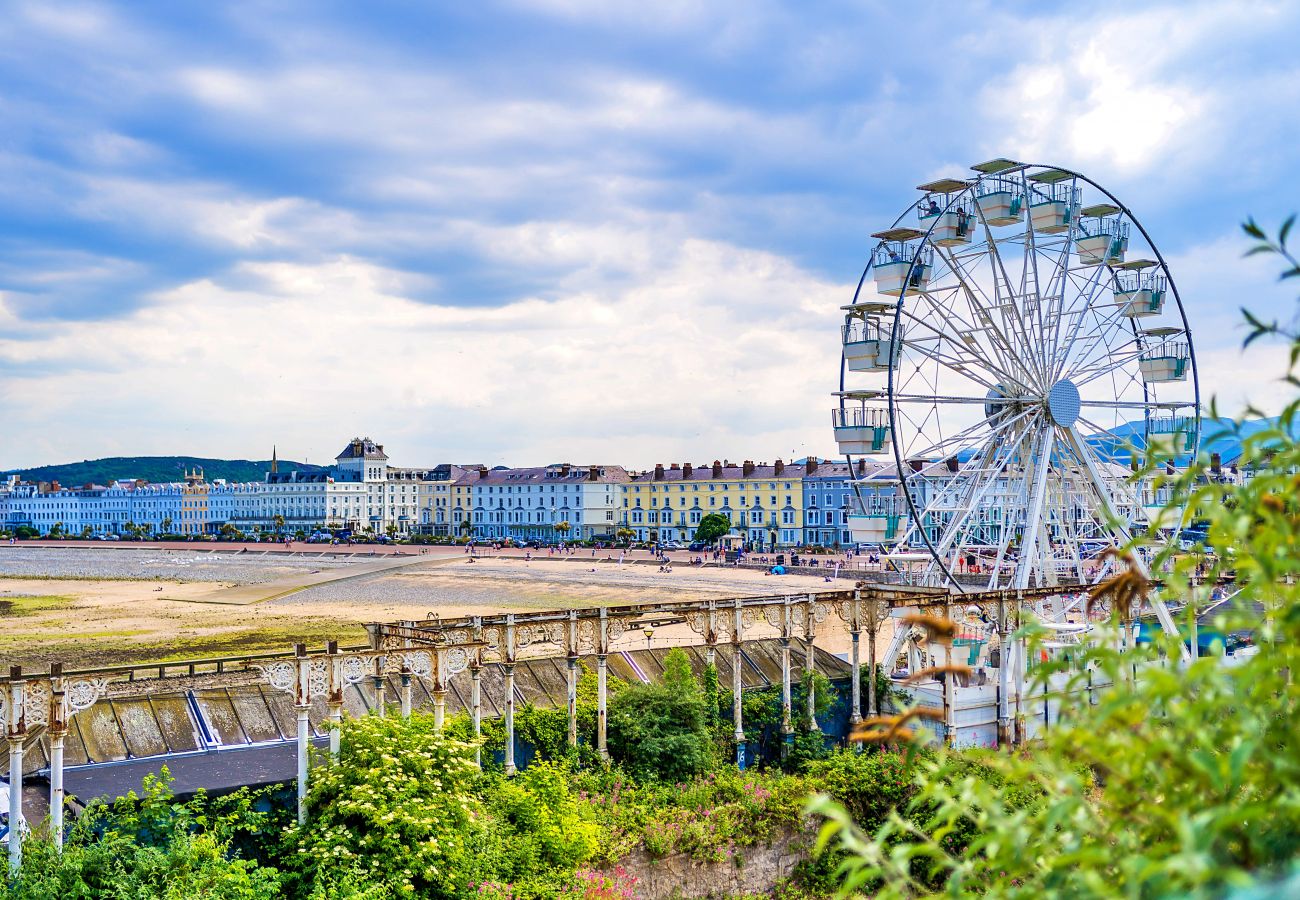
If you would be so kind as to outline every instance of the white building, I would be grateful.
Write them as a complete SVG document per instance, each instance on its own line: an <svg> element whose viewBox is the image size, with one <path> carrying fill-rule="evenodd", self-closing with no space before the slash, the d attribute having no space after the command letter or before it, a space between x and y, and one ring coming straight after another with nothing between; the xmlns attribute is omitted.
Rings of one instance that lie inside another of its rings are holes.
<svg viewBox="0 0 1300 900"><path fill-rule="evenodd" d="M472 482L472 517L474 536L489 539L508 537L548 541L585 540L613 535L618 525L617 516L621 508L623 486L630 480L626 470L618 466L580 466L565 463L539 467L478 470Z"/></svg>

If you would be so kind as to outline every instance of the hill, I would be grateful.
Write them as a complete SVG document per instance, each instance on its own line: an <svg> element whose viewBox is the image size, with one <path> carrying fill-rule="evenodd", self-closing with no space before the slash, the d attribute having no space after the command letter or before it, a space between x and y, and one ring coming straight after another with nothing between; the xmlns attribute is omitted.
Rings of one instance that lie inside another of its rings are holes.
<svg viewBox="0 0 1300 900"><path fill-rule="evenodd" d="M56 481L65 486L78 486L88 483L106 484L117 479L142 479L153 483L181 481L186 470L201 469L208 480L223 479L234 482L261 482L270 468L270 461L236 460L178 456L156 456L152 457L113 457L56 465L49 465L0 473L6 476L16 474L26 481ZM279 460L280 471L317 471L324 468L288 460Z"/></svg>

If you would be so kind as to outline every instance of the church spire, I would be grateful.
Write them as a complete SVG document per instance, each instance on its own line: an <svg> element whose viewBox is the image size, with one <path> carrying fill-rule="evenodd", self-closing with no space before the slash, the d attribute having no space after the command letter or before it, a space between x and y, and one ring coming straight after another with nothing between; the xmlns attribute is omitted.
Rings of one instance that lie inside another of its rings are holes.
<svg viewBox="0 0 1300 900"><path fill-rule="evenodd" d="M278 465L277 450L275 445L273 445L273 452L271 462L271 473L274 474L278 473Z"/></svg>

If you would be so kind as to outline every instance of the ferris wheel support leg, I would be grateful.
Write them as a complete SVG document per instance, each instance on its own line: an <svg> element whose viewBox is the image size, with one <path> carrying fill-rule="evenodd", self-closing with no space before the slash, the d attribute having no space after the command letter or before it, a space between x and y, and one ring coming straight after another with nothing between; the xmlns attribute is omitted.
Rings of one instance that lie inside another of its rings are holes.
<svg viewBox="0 0 1300 900"><path fill-rule="evenodd" d="M1000 604L998 629L999 634L998 701L998 744L1000 748L1008 748L1012 742L1010 699L1011 678L1010 617L1006 607L1006 600Z"/></svg>
<svg viewBox="0 0 1300 900"><path fill-rule="evenodd" d="M1040 527L1046 491L1049 462L1055 439L1055 429L1050 427L1045 430L1036 463L1034 488L1023 533L1024 544L1019 555L1015 587L1021 589L1029 587L1029 580L1038 549ZM1044 575L1040 574L1040 583Z"/></svg>
<svg viewBox="0 0 1300 900"><path fill-rule="evenodd" d="M1069 441L1072 449L1077 457L1082 460L1095 490L1108 518L1117 523L1118 532L1126 542L1131 540L1131 536L1115 509L1109 492L1093 457L1084 444L1075 427L1071 426L1068 430ZM1157 595L1152 595L1149 600L1165 633L1172 637L1178 637L1179 631L1165 602ZM1149 578L1150 572L1140 555L1134 555L1134 561L1141 574ZM1179 640L1181 658L1185 663L1192 658L1186 644Z"/></svg>

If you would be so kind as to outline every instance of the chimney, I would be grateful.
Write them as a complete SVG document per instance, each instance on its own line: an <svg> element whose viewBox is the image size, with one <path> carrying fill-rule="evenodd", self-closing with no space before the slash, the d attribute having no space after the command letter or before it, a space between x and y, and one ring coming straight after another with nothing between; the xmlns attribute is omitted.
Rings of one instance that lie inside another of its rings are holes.
<svg viewBox="0 0 1300 900"><path fill-rule="evenodd" d="M682 465L683 479L690 479L693 471L693 467L691 463L687 462Z"/></svg>
<svg viewBox="0 0 1300 900"><path fill-rule="evenodd" d="M480 465L478 469L478 474L480 478L484 478L489 474L489 470L486 466Z"/></svg>
<svg viewBox="0 0 1300 900"><path fill-rule="evenodd" d="M721 478L723 469L722 463L717 460L715 460L712 465L712 478Z"/></svg>
<svg viewBox="0 0 1300 900"><path fill-rule="evenodd" d="M589 466L588 473L588 481L598 481L598 467L594 465L591 466Z"/></svg>
<svg viewBox="0 0 1300 900"><path fill-rule="evenodd" d="M810 456L806 458L805 466L806 474L811 475L816 472L821 462L815 457Z"/></svg>
<svg viewBox="0 0 1300 900"><path fill-rule="evenodd" d="M654 471L654 481L660 481L664 480L665 470L663 464L656 464Z"/></svg>
<svg viewBox="0 0 1300 900"><path fill-rule="evenodd" d="M959 466L958 459L955 457L949 457L946 461L947 470L951 473L957 473Z"/></svg>
<svg viewBox="0 0 1300 900"><path fill-rule="evenodd" d="M1210 469L1213 474L1220 474L1222 469L1221 454L1217 452L1211 454Z"/></svg>
<svg viewBox="0 0 1300 900"><path fill-rule="evenodd" d="M678 463L673 463L669 466L671 471L679 471L681 467Z"/></svg>
<svg viewBox="0 0 1300 900"><path fill-rule="evenodd" d="M774 474L779 477L783 474L785 467L784 461L779 458L775 460L774 467Z"/></svg>
<svg viewBox="0 0 1300 900"><path fill-rule="evenodd" d="M909 460L909 465L914 473L920 473L924 466L924 460L918 459Z"/></svg>
<svg viewBox="0 0 1300 900"><path fill-rule="evenodd" d="M865 459L860 457L857 461L857 476L862 478L865 474Z"/></svg>
<svg viewBox="0 0 1300 900"><path fill-rule="evenodd" d="M752 475L755 469L754 462L747 460L743 462L742 471L743 477L748 477Z"/></svg>

